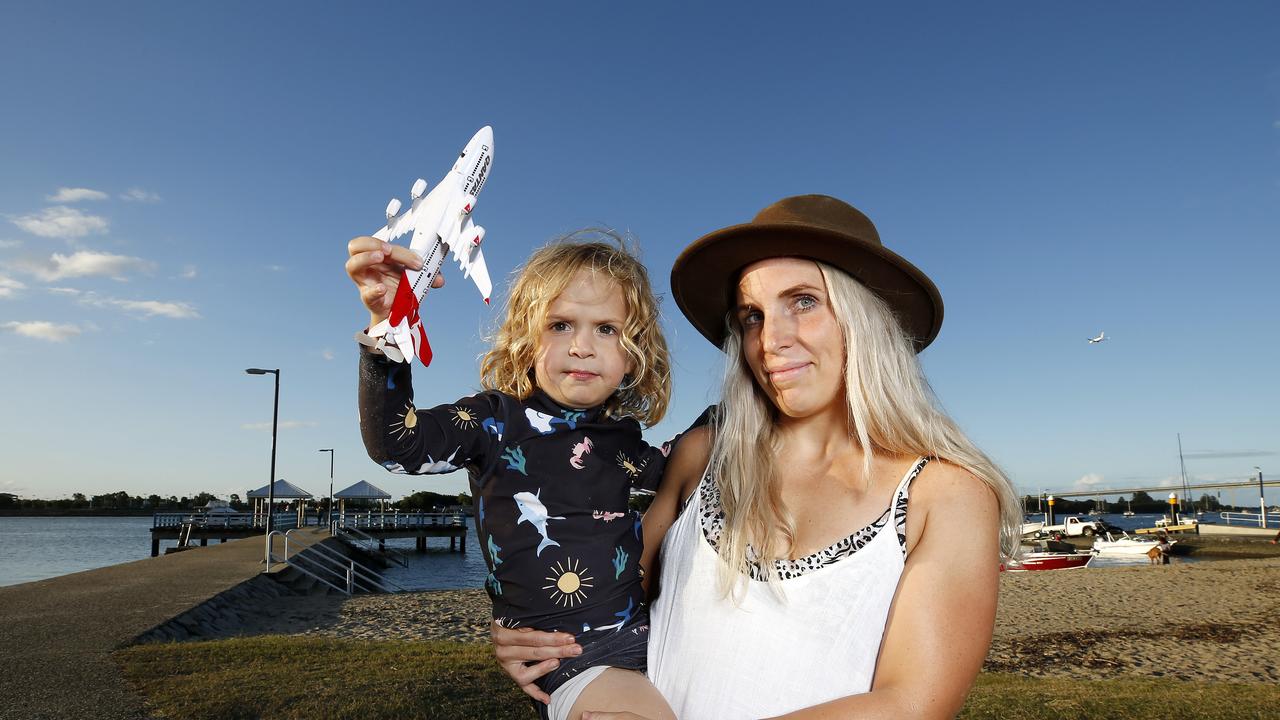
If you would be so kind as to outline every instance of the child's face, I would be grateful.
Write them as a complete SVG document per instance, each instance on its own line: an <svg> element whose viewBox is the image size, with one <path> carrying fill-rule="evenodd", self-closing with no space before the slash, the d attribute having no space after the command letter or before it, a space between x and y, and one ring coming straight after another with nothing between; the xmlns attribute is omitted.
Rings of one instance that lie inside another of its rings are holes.
<svg viewBox="0 0 1280 720"><path fill-rule="evenodd" d="M577 408L600 405L615 392L634 364L619 342L626 317L626 309L619 284L607 277L583 269L575 275L562 293L551 303L540 333L539 346L534 366L537 385L560 405Z"/></svg>

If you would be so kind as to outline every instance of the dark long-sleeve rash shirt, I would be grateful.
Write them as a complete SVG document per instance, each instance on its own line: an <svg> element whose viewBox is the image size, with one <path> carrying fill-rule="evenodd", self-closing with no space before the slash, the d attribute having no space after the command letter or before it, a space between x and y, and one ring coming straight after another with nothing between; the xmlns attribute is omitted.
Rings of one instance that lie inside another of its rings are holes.
<svg viewBox="0 0 1280 720"><path fill-rule="evenodd" d="M627 508L631 490L654 492L661 477L670 443L658 449L645 444L635 419L610 417L598 407L581 409L562 407L539 389L524 401L493 390L429 409L414 407L410 366L361 352L359 398L362 435L369 455L392 472L415 474L445 473L464 467L469 473L479 540L490 572L486 584L496 617L502 624L576 633L620 628L639 610L644 598L640 584L641 527L639 514Z"/></svg>

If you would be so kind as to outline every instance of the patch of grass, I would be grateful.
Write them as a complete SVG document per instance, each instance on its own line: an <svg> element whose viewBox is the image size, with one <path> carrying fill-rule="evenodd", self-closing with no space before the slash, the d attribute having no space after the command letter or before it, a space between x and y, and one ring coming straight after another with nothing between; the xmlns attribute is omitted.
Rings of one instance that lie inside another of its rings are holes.
<svg viewBox="0 0 1280 720"><path fill-rule="evenodd" d="M125 676L156 717L202 720L351 718L361 720L421 718L472 718L526 720L538 717L530 701L497 666L487 644L447 642L359 641L282 636L264 636L201 642L139 645L116 653Z"/></svg>
<svg viewBox="0 0 1280 720"><path fill-rule="evenodd" d="M266 636L202 642L140 645L123 650L116 655L131 686L145 698L149 710L157 717L202 720L349 718L353 720L403 720L410 718L529 720L537 717L531 703L496 666L487 643L362 641L282 636ZM1280 687L1264 683L1197 683L1154 678L1128 678L1092 681L1064 678L1033 678L1007 673L983 673L978 679L959 718L966 720L1032 720L1042 718L1057 720L1168 717L1214 720L1256 720L1279 717Z"/></svg>
<svg viewBox="0 0 1280 720"><path fill-rule="evenodd" d="M1067 678L1035 678L1003 673L985 673L980 675L959 717L965 720L1035 720L1049 717L1058 720L1167 717L1212 720L1258 720L1280 717L1280 688L1268 683L1247 683L1188 682L1155 678L1132 678L1090 681Z"/></svg>

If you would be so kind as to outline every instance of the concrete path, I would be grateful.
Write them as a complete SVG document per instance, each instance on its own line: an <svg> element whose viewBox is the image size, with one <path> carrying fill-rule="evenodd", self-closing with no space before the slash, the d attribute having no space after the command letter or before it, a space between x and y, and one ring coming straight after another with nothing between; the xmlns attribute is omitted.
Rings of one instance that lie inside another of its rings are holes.
<svg viewBox="0 0 1280 720"><path fill-rule="evenodd" d="M264 541L259 536L20 585L0 587L0 719L28 720L60 718L122 720L142 720L148 717L139 698L130 693L110 654L146 631L263 572ZM308 529L291 535L291 552L328 536L326 529ZM283 553L283 544L278 537L275 544L276 555ZM273 571L283 570L283 564L274 566Z"/></svg>

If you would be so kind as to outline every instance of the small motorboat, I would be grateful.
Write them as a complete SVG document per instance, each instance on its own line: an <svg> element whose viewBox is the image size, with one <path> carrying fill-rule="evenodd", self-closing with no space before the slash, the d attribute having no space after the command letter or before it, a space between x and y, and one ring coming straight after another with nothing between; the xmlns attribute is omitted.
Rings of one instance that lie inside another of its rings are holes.
<svg viewBox="0 0 1280 720"><path fill-rule="evenodd" d="M1070 569L1087 567L1094 556L1088 553L1048 551L1025 553L1001 565L1001 570L1012 572L1039 570Z"/></svg>
<svg viewBox="0 0 1280 720"><path fill-rule="evenodd" d="M1045 525L1044 521L1024 521L1021 526L1021 536L1026 537L1033 536L1039 533Z"/></svg>
<svg viewBox="0 0 1280 720"><path fill-rule="evenodd" d="M1126 532L1117 538L1108 533L1104 538L1095 538L1091 552L1096 555L1115 556L1145 556L1154 548L1159 545L1160 539L1154 536L1142 537L1129 536ZM1175 544L1177 540L1169 539L1169 545Z"/></svg>

